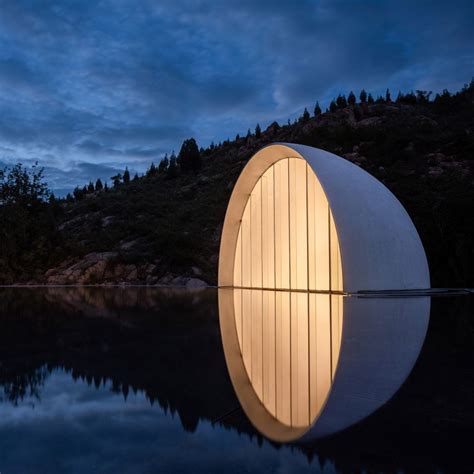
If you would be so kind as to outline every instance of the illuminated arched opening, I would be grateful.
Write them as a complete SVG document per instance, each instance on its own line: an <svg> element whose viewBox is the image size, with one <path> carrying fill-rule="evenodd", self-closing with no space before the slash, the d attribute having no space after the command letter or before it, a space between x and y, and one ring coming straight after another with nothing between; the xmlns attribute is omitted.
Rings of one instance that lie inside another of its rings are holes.
<svg viewBox="0 0 474 474"><path fill-rule="evenodd" d="M232 282L235 324L240 351L247 376L258 400L276 421L289 428L308 428L313 423L327 399L337 365L342 329L342 302L339 296L324 293L343 290L341 257L335 223L324 191L314 172L304 159L291 157L276 160L257 179L247 198L237 232L234 255Z"/></svg>
<svg viewBox="0 0 474 474"><path fill-rule="evenodd" d="M298 158L287 158L274 162L257 181L247 199L240 224L235 248L233 282L232 287L251 288L323 291L339 291L343 290L341 257L335 223L328 201L321 185L314 172L305 160Z"/></svg>

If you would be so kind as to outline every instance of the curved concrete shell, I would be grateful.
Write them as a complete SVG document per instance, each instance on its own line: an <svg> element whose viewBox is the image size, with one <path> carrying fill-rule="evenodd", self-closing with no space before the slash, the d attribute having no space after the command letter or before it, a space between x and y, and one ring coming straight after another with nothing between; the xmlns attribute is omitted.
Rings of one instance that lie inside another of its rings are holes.
<svg viewBox="0 0 474 474"><path fill-rule="evenodd" d="M383 184L355 165L330 153L303 145L275 144L263 148L254 155L242 172L235 186L228 207L223 228L219 261L219 296L220 322L226 359L232 381L243 408L256 427L273 440L288 441L324 436L345 428L371 413L389 399L403 382L415 363L426 333L429 311L429 298L395 299L363 299L343 296L365 291L418 290L430 288L429 273L425 253L415 227L401 204Z"/></svg>
<svg viewBox="0 0 474 474"><path fill-rule="evenodd" d="M287 289L332 290L338 289L347 292L370 290L426 289L430 286L428 266L424 250L417 232L409 216L401 204L385 186L365 171L346 160L325 151L303 145L275 144L266 147L257 152L247 164L236 183L229 203L222 233L219 264L219 286L236 286L236 250L242 222L250 197L267 170L282 160L297 162L302 159L307 165L309 178L315 177L316 189L320 186L328 203L337 238L342 270L342 275L336 288L317 282L311 287L311 281L301 279L301 283L282 286ZM306 244L308 255L314 247L310 241L310 234L303 245L297 239L305 233L298 230L294 246L297 252ZM280 288L278 281L269 286L253 278L249 287ZM306 197L310 199L311 186L302 182L295 182L296 189L306 186ZM262 246L262 253L271 239L254 240L255 247ZM294 222L298 220L297 212L305 203L295 202ZM271 275L276 269L256 269L265 275ZM311 220L313 213L306 204L307 222ZM280 257L287 257L274 249L274 263ZM289 266L291 271L296 259L291 259ZM289 229L296 229L291 220L288 224ZM273 198L277 200L279 193L275 192Z"/></svg>

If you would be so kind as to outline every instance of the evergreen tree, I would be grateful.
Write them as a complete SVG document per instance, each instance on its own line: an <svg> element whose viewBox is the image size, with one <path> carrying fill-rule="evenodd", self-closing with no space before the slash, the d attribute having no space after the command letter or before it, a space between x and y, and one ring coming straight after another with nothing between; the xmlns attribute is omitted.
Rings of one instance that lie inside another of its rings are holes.
<svg viewBox="0 0 474 474"><path fill-rule="evenodd" d="M429 99L432 93L432 91L427 92L427 91L420 90L416 90L416 102L421 104L424 103L428 103L429 101Z"/></svg>
<svg viewBox="0 0 474 474"><path fill-rule="evenodd" d="M73 191L73 195L76 200L78 200L82 199L83 195L82 190L79 186L76 186Z"/></svg>
<svg viewBox="0 0 474 474"><path fill-rule="evenodd" d="M337 109L337 105L335 101L336 100L332 100L330 103L329 108L330 112L335 112Z"/></svg>
<svg viewBox="0 0 474 474"><path fill-rule="evenodd" d="M396 103L402 103L404 98L403 92L399 91L396 99Z"/></svg>
<svg viewBox="0 0 474 474"><path fill-rule="evenodd" d="M255 136L258 140L261 136L261 129L259 124L257 123L255 130Z"/></svg>
<svg viewBox="0 0 474 474"><path fill-rule="evenodd" d="M341 109L347 107L347 101L344 95L339 94L336 100L336 103L337 107Z"/></svg>
<svg viewBox="0 0 474 474"><path fill-rule="evenodd" d="M318 101L317 100L314 110L314 116L316 117L320 115L321 113L322 112Z"/></svg>
<svg viewBox="0 0 474 474"><path fill-rule="evenodd" d="M158 173L160 174L164 174L168 168L169 164L169 161L168 156L166 153L165 156L160 162L158 168Z"/></svg>
<svg viewBox="0 0 474 474"><path fill-rule="evenodd" d="M127 166L126 168L123 175L123 181L126 185L127 184L130 182L130 174Z"/></svg>
<svg viewBox="0 0 474 474"><path fill-rule="evenodd" d="M169 160L169 165L167 169L167 178L172 179L176 177L177 177L178 172L177 163L177 159L175 154L173 150Z"/></svg>
<svg viewBox="0 0 474 474"><path fill-rule="evenodd" d="M133 180L133 181L137 181L139 178L139 177L138 173L135 173Z"/></svg>
<svg viewBox="0 0 474 474"><path fill-rule="evenodd" d="M87 192L89 193L93 193L95 189L93 184L92 181L90 181L87 187Z"/></svg>
<svg viewBox="0 0 474 474"><path fill-rule="evenodd" d="M389 89L387 88L385 96L385 100L387 103L391 103L391 95Z"/></svg>
<svg viewBox="0 0 474 474"><path fill-rule="evenodd" d="M302 121L305 122L309 121L310 117L310 115L306 107L305 107L302 117Z"/></svg>
<svg viewBox="0 0 474 474"><path fill-rule="evenodd" d="M121 184L122 176L119 172L118 174L111 177L111 179L113 183L114 187L118 187Z"/></svg>
<svg viewBox="0 0 474 474"><path fill-rule="evenodd" d="M366 103L367 101L367 91L366 93L365 89L362 89L359 96L361 104L362 103Z"/></svg>
<svg viewBox="0 0 474 474"><path fill-rule="evenodd" d="M356 98L354 93L352 92L354 91L350 91L349 95L348 96L347 101L349 105L354 106L356 103Z"/></svg>
<svg viewBox="0 0 474 474"><path fill-rule="evenodd" d="M451 96L451 95L447 89L444 89L442 93L443 94L436 94L436 96L434 100L434 102L436 105L440 105L449 104L449 103Z"/></svg>
<svg viewBox="0 0 474 474"><path fill-rule="evenodd" d="M240 140L240 136L238 133L235 138L235 142L236 141Z"/></svg>
<svg viewBox="0 0 474 474"><path fill-rule="evenodd" d="M250 130L249 128L246 136L247 140L252 135Z"/></svg>
<svg viewBox="0 0 474 474"><path fill-rule="evenodd" d="M108 192L109 188L107 182L105 182L104 187L104 191L107 192Z"/></svg>
<svg viewBox="0 0 474 474"><path fill-rule="evenodd" d="M194 138L189 139L184 141L181 147L177 160L179 164L181 170L185 173L193 172L196 173L200 169L202 164L200 155L198 147Z"/></svg>
<svg viewBox="0 0 474 474"><path fill-rule="evenodd" d="M369 92L367 100L368 104L374 104L374 100L372 94L370 93Z"/></svg>
<svg viewBox="0 0 474 474"><path fill-rule="evenodd" d="M103 189L103 185L101 180L100 179L100 178L96 180L95 189L97 191L101 191Z"/></svg>
<svg viewBox="0 0 474 474"><path fill-rule="evenodd" d="M148 177L152 177L156 175L157 173L156 167L155 166L153 162L152 162L150 166L146 172L146 176Z"/></svg>
<svg viewBox="0 0 474 474"><path fill-rule="evenodd" d="M415 105L417 101L417 98L413 91L411 91L403 96L400 102L408 105Z"/></svg>

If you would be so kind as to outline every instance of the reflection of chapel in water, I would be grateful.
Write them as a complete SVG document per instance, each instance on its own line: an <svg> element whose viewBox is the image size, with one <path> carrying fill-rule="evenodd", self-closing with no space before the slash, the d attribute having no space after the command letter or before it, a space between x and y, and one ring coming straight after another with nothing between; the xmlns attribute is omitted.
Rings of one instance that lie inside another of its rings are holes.
<svg viewBox="0 0 474 474"><path fill-rule="evenodd" d="M343 428L366 416L392 396L413 366L425 335L429 305L424 298L401 306L397 303L384 303L384 311L377 315L377 305L342 295L363 290L421 289L429 287L429 274L424 251L415 228L402 206L382 184L354 165L329 153L303 146L279 144L263 148L248 163L235 186L228 208L222 234L219 269L219 296L221 329L229 372L241 404L254 425L272 439L285 441L325 435ZM405 317L419 311L414 323Z"/></svg>
<svg viewBox="0 0 474 474"><path fill-rule="evenodd" d="M280 422L293 427L302 427L309 426L321 409L329 392L338 359L342 325L342 297L333 295L252 290L236 290L234 292L235 316L240 349L248 376L257 395L268 411Z"/></svg>

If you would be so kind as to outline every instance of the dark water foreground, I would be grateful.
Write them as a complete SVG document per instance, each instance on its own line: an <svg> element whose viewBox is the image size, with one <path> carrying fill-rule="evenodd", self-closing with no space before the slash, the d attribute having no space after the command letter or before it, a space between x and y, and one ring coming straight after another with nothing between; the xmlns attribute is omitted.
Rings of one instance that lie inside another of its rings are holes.
<svg viewBox="0 0 474 474"><path fill-rule="evenodd" d="M429 329L423 349L412 373L392 400L364 421L343 432L309 445L277 445L266 440L256 432L240 409L227 373L220 337L216 290L193 292L139 288L57 288L0 289L0 470L1 474L71 472L75 473L226 472L423 473L474 472L474 300L472 296L433 298Z"/></svg>

